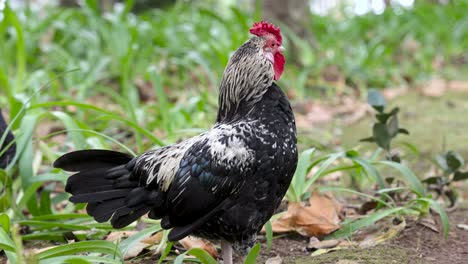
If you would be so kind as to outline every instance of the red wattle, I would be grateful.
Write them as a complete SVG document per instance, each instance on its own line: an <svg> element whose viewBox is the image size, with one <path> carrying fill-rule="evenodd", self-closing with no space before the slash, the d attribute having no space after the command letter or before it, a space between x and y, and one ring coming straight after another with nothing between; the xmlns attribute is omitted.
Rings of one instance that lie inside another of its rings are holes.
<svg viewBox="0 0 468 264"><path fill-rule="evenodd" d="M274 65L273 63L274 71L274 80L278 80L281 76L284 70L285 60L285 59L284 55L279 52L276 52L274 56Z"/></svg>

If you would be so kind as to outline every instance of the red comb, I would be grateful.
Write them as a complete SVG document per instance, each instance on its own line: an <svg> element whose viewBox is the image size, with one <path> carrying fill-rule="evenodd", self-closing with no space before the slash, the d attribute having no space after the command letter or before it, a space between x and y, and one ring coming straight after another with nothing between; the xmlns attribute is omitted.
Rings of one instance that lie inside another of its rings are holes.
<svg viewBox="0 0 468 264"><path fill-rule="evenodd" d="M280 28L276 26L265 21L260 21L262 22L257 22L253 24L252 28L250 28L249 32L254 35L259 36L263 36L269 33L275 36L277 40L281 45L282 41L282 37L280 32Z"/></svg>

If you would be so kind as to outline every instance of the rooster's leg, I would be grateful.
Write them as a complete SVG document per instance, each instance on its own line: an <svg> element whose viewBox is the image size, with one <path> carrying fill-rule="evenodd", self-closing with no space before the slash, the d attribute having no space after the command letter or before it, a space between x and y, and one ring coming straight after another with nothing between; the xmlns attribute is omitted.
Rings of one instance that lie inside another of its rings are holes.
<svg viewBox="0 0 468 264"><path fill-rule="evenodd" d="M232 246L229 242L225 241L222 241L221 243L221 247L223 260L223 264L231 264L233 263L232 254Z"/></svg>

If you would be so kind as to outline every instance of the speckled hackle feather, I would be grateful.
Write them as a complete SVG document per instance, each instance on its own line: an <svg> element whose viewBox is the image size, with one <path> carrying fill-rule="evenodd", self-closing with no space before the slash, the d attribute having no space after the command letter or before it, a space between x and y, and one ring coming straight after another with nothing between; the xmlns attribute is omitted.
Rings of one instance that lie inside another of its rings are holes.
<svg viewBox="0 0 468 264"><path fill-rule="evenodd" d="M263 36L266 34L270 34L274 35L279 43L282 44L282 38L280 30L280 28L275 26L274 24L271 24L265 21L260 21L262 22L257 22L253 24L252 28L248 31L252 34L258 36Z"/></svg>

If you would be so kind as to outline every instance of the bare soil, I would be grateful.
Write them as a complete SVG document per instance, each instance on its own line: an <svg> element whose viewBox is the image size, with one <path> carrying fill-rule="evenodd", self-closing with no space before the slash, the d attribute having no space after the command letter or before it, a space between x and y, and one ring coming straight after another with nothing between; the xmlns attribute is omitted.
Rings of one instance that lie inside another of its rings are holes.
<svg viewBox="0 0 468 264"><path fill-rule="evenodd" d="M277 256L281 256L283 264L293 263L314 264L350 264L373 263L377 264L384 263L406 263L411 264L416 263L427 264L425 263L457 264L468 263L468 231L456 227L459 224L468 224L468 209L464 208L451 213L449 217L451 226L448 238L444 239L442 235L413 221L408 222L404 231L395 240L370 248L364 249L358 248L342 250L337 251L313 257L309 255L313 252L307 250L308 239L295 235L274 239L272 250L268 252L266 248L266 244L262 242L262 254L257 263L265 263L267 259Z"/></svg>

